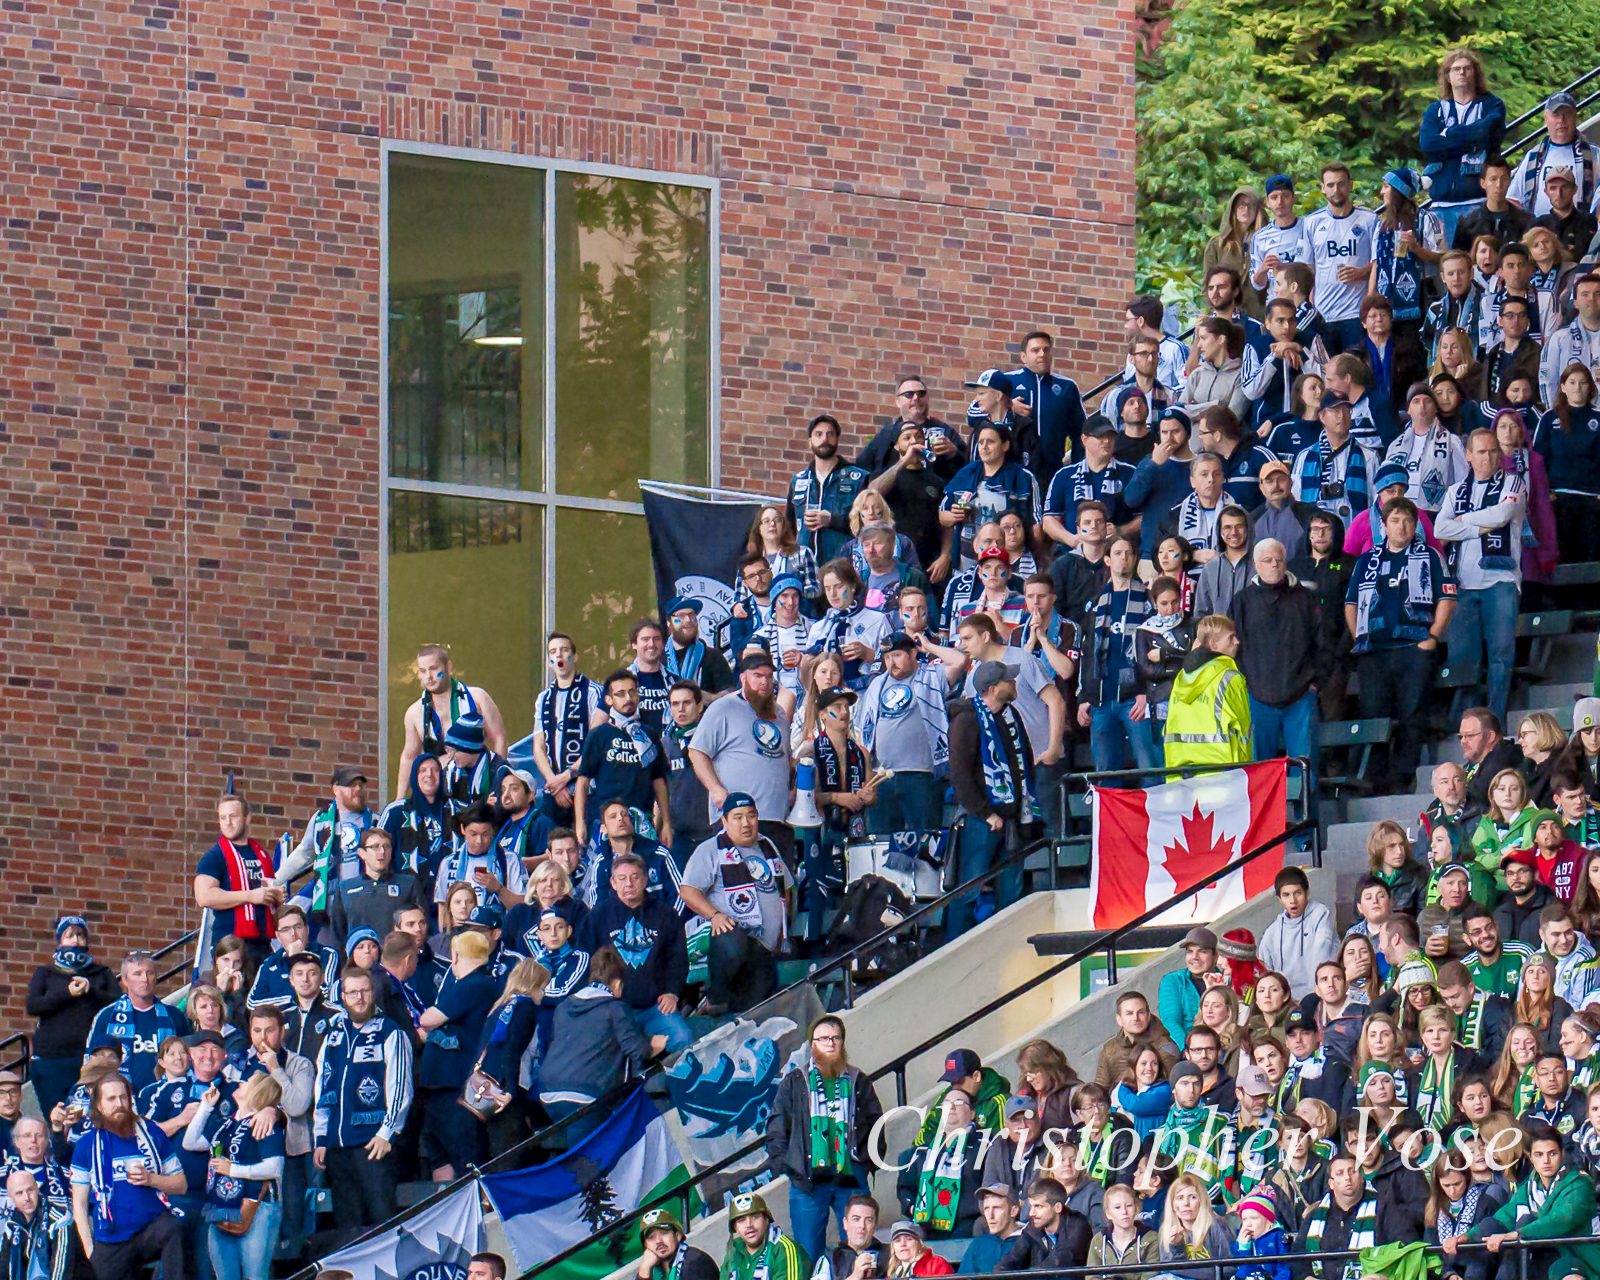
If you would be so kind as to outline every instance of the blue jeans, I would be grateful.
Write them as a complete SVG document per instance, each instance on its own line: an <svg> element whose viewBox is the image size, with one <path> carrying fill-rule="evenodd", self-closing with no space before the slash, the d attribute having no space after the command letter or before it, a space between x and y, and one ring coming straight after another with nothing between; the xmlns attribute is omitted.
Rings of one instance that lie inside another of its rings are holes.
<svg viewBox="0 0 1600 1280"><path fill-rule="evenodd" d="M1163 763L1162 755L1152 739L1150 717L1135 722L1130 716L1136 702L1130 700L1104 704L1093 707L1090 734L1090 742L1094 768L1098 772L1114 771L1135 765L1140 768L1160 768ZM1132 763L1127 759L1129 747L1134 757Z"/></svg>
<svg viewBox="0 0 1600 1280"><path fill-rule="evenodd" d="M203 1216L207 1201L203 1193L198 1195L188 1194L169 1198L184 1214L181 1223L184 1235L185 1260L189 1280L213 1280L213 1270L207 1242L210 1225Z"/></svg>
<svg viewBox="0 0 1600 1280"><path fill-rule="evenodd" d="M867 810L866 818L869 834L880 835L903 831L927 831L941 829L943 782L929 772L897 772L879 785L877 803Z"/></svg>
<svg viewBox="0 0 1600 1280"><path fill-rule="evenodd" d="M1487 695L1486 704L1505 724L1511 674L1515 661L1515 630L1519 601L1519 588L1513 583L1498 583L1487 587L1458 590L1457 604L1446 636L1451 663L1476 663L1486 654Z"/></svg>
<svg viewBox="0 0 1600 1280"><path fill-rule="evenodd" d="M792 1182L789 1194L790 1234L807 1257L822 1257L825 1250L828 1215L831 1207L840 1222L840 1237L843 1238L842 1218L850 1197L863 1192L865 1188L856 1180L848 1184L837 1182L815 1184L810 1191L802 1190Z"/></svg>
<svg viewBox="0 0 1600 1280"><path fill-rule="evenodd" d="M679 1012L668 1014L661 1012L658 1006L653 1005L646 1009L633 1009L633 1016L641 1031L647 1039L657 1035L664 1035L668 1039L664 1051L670 1054L693 1043L694 1036L683 1014Z"/></svg>
<svg viewBox="0 0 1600 1280"><path fill-rule="evenodd" d="M964 883L988 870L1003 851L1003 831L992 831L984 820L966 814L962 819L956 847L957 865L956 883ZM973 927L978 889L968 891L946 908L947 940L955 938ZM1023 871L1020 862L997 875L987 891L993 894L997 912L1021 897Z"/></svg>
<svg viewBox="0 0 1600 1280"><path fill-rule="evenodd" d="M1308 690L1298 701L1286 708L1275 708L1250 696L1249 703L1252 720L1253 758L1258 761L1283 756L1313 757L1312 745L1318 720L1317 693Z"/></svg>
<svg viewBox="0 0 1600 1280"><path fill-rule="evenodd" d="M215 1223L209 1226L208 1249L217 1280L269 1280L274 1250L278 1239L283 1209L281 1201L260 1202L248 1231L241 1237L222 1232Z"/></svg>

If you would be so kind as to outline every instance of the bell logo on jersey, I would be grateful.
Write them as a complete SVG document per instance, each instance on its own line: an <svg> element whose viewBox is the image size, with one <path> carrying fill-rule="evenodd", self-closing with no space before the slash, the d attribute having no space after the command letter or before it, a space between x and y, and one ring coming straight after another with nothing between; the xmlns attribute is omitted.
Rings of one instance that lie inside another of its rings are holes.
<svg viewBox="0 0 1600 1280"><path fill-rule="evenodd" d="M1356 256L1359 250L1358 240L1362 233L1358 231L1355 239L1342 243L1329 239L1325 245L1326 255L1331 258Z"/></svg>

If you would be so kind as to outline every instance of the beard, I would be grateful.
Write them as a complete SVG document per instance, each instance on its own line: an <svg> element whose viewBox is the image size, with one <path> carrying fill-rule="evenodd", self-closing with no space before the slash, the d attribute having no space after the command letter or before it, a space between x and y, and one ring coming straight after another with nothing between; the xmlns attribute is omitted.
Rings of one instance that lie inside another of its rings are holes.
<svg viewBox="0 0 1600 1280"><path fill-rule="evenodd" d="M103 1113L101 1118L103 1127L120 1137L129 1138L133 1136L135 1131L135 1123L131 1109L123 1106L113 1111Z"/></svg>
<svg viewBox="0 0 1600 1280"><path fill-rule="evenodd" d="M845 1052L841 1050L830 1052L825 1052L813 1047L812 1052L813 1061L820 1075L825 1079L836 1079L843 1075L848 1066Z"/></svg>
<svg viewBox="0 0 1600 1280"><path fill-rule="evenodd" d="M746 701L761 719L771 719L774 715L776 707L774 695L770 693L761 695L746 691L745 696Z"/></svg>
<svg viewBox="0 0 1600 1280"><path fill-rule="evenodd" d="M825 442L820 444L814 445L812 451L816 457L824 460L834 457L837 453L837 445L831 442Z"/></svg>

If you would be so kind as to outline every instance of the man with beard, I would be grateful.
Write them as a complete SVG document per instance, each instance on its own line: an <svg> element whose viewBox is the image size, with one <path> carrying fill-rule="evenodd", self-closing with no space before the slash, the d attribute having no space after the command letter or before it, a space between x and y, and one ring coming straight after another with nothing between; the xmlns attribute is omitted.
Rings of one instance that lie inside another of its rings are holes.
<svg viewBox="0 0 1600 1280"><path fill-rule="evenodd" d="M688 746L704 710L702 689L692 681L679 680L669 690L670 719L662 739L668 770L669 805L673 835L670 851L674 862L681 868L695 848L712 834L711 812L708 792L695 771L688 755Z"/></svg>
<svg viewBox="0 0 1600 1280"><path fill-rule="evenodd" d="M760 651L745 654L738 662L740 694L718 700L706 709L690 742L688 754L694 770L706 788L713 808L720 808L733 791L753 796L759 813L761 834L774 843L786 860L793 856L793 831L785 822L791 797L790 720L776 707L774 664L769 655Z"/></svg>
<svg viewBox="0 0 1600 1280"><path fill-rule="evenodd" d="M700 636L698 621L701 604L695 598L679 596L668 602L667 619L670 630L669 640L663 651L663 668L670 681L694 680L710 698L732 690L734 684L733 674L722 654Z"/></svg>
<svg viewBox="0 0 1600 1280"><path fill-rule="evenodd" d="M776 1230L772 1215L762 1196L757 1193L742 1193L734 1196L729 1207L729 1240L721 1272L722 1280L804 1280L811 1272L810 1259L799 1249L795 1240L780 1229Z"/></svg>
<svg viewBox="0 0 1600 1280"><path fill-rule="evenodd" d="M294 899L307 908L311 918L319 925L325 921L328 893L340 880L360 875L359 837L376 822L366 803L368 781L360 768L344 764L335 769L331 781L332 803L309 818L304 836L293 852L281 862L273 882L287 893L294 879L310 868L313 872L311 884Z"/></svg>
<svg viewBox="0 0 1600 1280"><path fill-rule="evenodd" d="M661 747L659 728L645 724L640 709L640 682L629 670L619 670L606 677L603 688L605 702L610 711L610 723L592 730L584 746L574 786L575 829L580 847L587 846L607 802L617 798L647 814L655 807L657 829L664 843L672 842L666 760Z"/></svg>
<svg viewBox="0 0 1600 1280"><path fill-rule="evenodd" d="M187 1275L184 1232L166 1197L185 1195L188 1183L176 1151L159 1127L136 1116L129 1082L120 1075L109 1075L96 1082L91 1091L91 1128L72 1153L73 1216L81 1245L97 1280L134 1280L148 1262L160 1261L163 1275L174 1280Z"/></svg>
<svg viewBox="0 0 1600 1280"><path fill-rule="evenodd" d="M341 1000L347 1017L330 1027L317 1058L317 1100L314 1107L314 1162L332 1191L335 1229L346 1238L397 1213L395 1163L387 1157L406 1120L413 1096L411 1040L407 1032L376 1012L371 974L351 964L340 975Z"/></svg>
<svg viewBox="0 0 1600 1280"><path fill-rule="evenodd" d="M830 1208L837 1214L843 1236L843 1218L852 1196L869 1193L872 1169L868 1138L882 1113L873 1085L847 1060L844 1023L835 1016L823 1016L811 1026L809 1060L804 1070L794 1070L780 1080L767 1127L766 1148L773 1169L790 1177L789 1205L792 1236L808 1257L823 1257Z"/></svg>
<svg viewBox="0 0 1600 1280"><path fill-rule="evenodd" d="M32 1280L63 1280L73 1266L72 1219L70 1211L43 1197L40 1186L32 1173L14 1168L5 1181L9 1207L0 1222L0 1274Z"/></svg>
<svg viewBox="0 0 1600 1280"><path fill-rule="evenodd" d="M416 662L417 674L423 689L423 696L406 710L404 721L406 739L397 770L397 796L403 799L409 794L413 760L424 752L438 755L444 751L446 733L458 718L470 715L481 716L487 742L494 753L503 757L507 750L507 739L500 711L485 689L466 685L454 678L448 649L441 645L426 645L418 650Z"/></svg>
<svg viewBox="0 0 1600 1280"><path fill-rule="evenodd" d="M818 565L834 559L850 537L849 513L857 495L867 484L868 474L863 468L842 463L837 456L841 431L837 419L828 414L820 414L808 423L808 440L814 462L791 477L786 502L788 518L797 531L800 545L814 551Z"/></svg>
<svg viewBox="0 0 1600 1280"><path fill-rule="evenodd" d="M23 1171L34 1178L41 1192L54 1208L70 1218L71 1210L71 1192L69 1176L56 1159L50 1148L49 1131L44 1121L29 1115L17 1120L12 1130L13 1154L9 1156L4 1166L7 1171Z"/></svg>
<svg viewBox="0 0 1600 1280"><path fill-rule="evenodd" d="M661 1280L717 1280L719 1272L716 1262L704 1251L686 1244L686 1232L667 1208L658 1208L647 1211L640 1220L640 1238L643 1249L636 1271L637 1280L652 1280L659 1271Z"/></svg>
<svg viewBox="0 0 1600 1280"><path fill-rule="evenodd" d="M572 824L572 786L584 743L590 731L607 723L600 685L576 670L574 640L563 632L552 632L547 641L547 660L553 680L536 698L530 746L535 764L545 781L539 811L558 825Z"/></svg>

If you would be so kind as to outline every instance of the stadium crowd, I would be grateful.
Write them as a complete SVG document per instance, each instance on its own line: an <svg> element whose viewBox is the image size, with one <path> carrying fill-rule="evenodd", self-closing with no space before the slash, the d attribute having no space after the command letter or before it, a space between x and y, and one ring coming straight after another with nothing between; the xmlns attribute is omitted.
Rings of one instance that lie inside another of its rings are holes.
<svg viewBox="0 0 1600 1280"><path fill-rule="evenodd" d="M1600 560L1600 286L1595 155L1564 92L1545 103L1546 138L1513 166L1499 155L1506 114L1469 50L1448 54L1420 134L1426 169L1394 168L1362 209L1343 164L1322 166L1319 208L1302 216L1291 176L1235 193L1205 257L1205 310L1187 347L1154 297L1128 302L1126 375L1091 415L1042 330L1023 335L1020 368L978 373L963 423L937 417L922 377L897 382L893 414L851 464L829 413L806 426L811 461L753 522L726 624L702 632L700 603L680 597L630 629L631 663L611 673L580 673L570 635L548 636L549 683L515 743L490 692L459 679L444 645L423 647L393 802L355 765L333 771L328 799L293 836L262 844L245 797L225 794L193 887L209 926L182 1006L161 1001L148 952L100 964L86 918L65 915L28 992L40 1120L21 1115L22 1080L0 1074L9 1210L0 1237L7 1275L129 1280L157 1259L167 1280L265 1280L276 1254L305 1245L308 1187L330 1189L336 1242L394 1215L400 1181L449 1179L578 1110L696 1038L690 1020L746 1010L778 988L778 959L826 954L847 882L845 849L872 839L946 864L946 884L969 880L1063 823L1062 783L1082 742L1100 772L1314 755L1317 724L1358 710L1396 725L1371 774L1377 790L1410 791L1438 661L1481 670L1481 699L1459 719L1466 765L1440 764L1417 846L1398 822L1377 823L1347 931L1292 866L1276 879L1283 914L1259 938L1196 928L1156 1004L1128 991L1088 1079L1050 1042L1030 1042L1007 1074L964 1048L949 1054L943 1093L900 1163L893 1216L871 1197L876 1094L849 1060L837 1018L816 1022L805 1067L780 1081L767 1135L772 1170L790 1176L787 1233L756 1190L734 1198L725 1259L694 1250L666 1209L641 1220L639 1280L844 1280L950 1272L929 1241L971 1237L962 1272L1225 1258L1245 1280L1333 1279L1307 1252L1433 1241L1459 1280L1492 1280L1507 1244L1590 1234L1600 1142L1600 698L1577 703L1572 737L1542 712L1505 737L1519 609L1546 598L1557 565ZM946 940L1016 899L1023 883L1015 862L987 889L948 908ZM1600 1280L1600 1244L1535 1249L1534 1274ZM800 766L823 824L790 825ZM481 1254L482 1280L503 1278L504 1262Z"/></svg>

